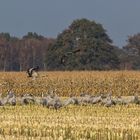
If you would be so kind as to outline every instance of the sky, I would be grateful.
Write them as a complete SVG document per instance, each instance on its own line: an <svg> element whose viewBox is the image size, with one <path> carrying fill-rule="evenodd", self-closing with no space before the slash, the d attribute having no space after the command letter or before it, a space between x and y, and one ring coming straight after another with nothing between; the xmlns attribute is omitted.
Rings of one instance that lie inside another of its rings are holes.
<svg viewBox="0 0 140 140"><path fill-rule="evenodd" d="M107 33L113 41L115 45L120 47L125 46L127 42L128 36L131 36L140 32L140 0L0 0L0 32L9 32L12 36L21 37L25 35L29 32L35 32L41 35L48 37L57 37L57 35L65 29L76 19L86 18L90 20L94 20L96 23L100 23L106 29Z"/></svg>

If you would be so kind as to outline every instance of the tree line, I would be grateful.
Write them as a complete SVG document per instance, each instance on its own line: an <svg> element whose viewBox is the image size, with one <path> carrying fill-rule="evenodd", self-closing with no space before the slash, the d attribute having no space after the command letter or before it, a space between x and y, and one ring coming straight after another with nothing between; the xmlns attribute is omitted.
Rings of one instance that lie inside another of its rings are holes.
<svg viewBox="0 0 140 140"><path fill-rule="evenodd" d="M105 30L102 25L93 21L84 18L82 19L77 19L73 21L69 27L60 33L58 35L56 38L48 38L33 32L29 32L21 38L11 36L9 33L0 33L0 71L22 71L26 70L30 67L39 66L41 70L125 70L140 70L140 33L128 37L127 44L121 48L115 46ZM64 63L61 62L63 56ZM77 53L71 53L75 51ZM77 52L74 50L79 50Z"/></svg>

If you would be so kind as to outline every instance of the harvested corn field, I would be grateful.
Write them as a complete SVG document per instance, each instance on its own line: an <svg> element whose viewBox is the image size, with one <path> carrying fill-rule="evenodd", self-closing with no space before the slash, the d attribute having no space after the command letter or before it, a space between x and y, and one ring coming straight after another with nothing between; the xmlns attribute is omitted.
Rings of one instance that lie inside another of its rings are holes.
<svg viewBox="0 0 140 140"><path fill-rule="evenodd" d="M83 104L71 104L58 108L49 108L47 104L43 105L37 104L31 101L33 97L39 99L43 98L52 91L58 96L63 102L68 99L73 99L81 97L83 99L88 97L93 98L97 97L102 96L106 99L104 96L112 97L113 100L121 97L126 100L133 99L130 97L138 97L140 92L140 79L139 72L129 71L111 72L83 72L40 72L38 78L34 79L27 77L26 73L22 72L20 73L16 72L4 73L0 73L1 99L6 99L8 91L10 93L9 95L13 97L13 92L15 97L16 95L16 100L28 98L28 100L25 100L25 104L18 103L13 105L6 104L0 106L0 139L14 140L27 139L61 140L65 139L74 140L112 140L128 140L126 139L135 140L140 140L140 107L139 103L140 99L135 100L139 102L133 102L130 100L129 104L114 104L109 107L101 104L105 102L103 99L101 103L93 104L88 102Z"/></svg>
<svg viewBox="0 0 140 140"><path fill-rule="evenodd" d="M5 106L0 109L0 139L6 139L12 140L27 139L59 140L67 139L72 140L111 140L140 140L140 107L136 105L122 106L117 106L108 108L101 106L71 106L64 108L58 110L48 109L44 107L33 105L29 105L27 106Z"/></svg>
<svg viewBox="0 0 140 140"><path fill-rule="evenodd" d="M18 95L22 95L26 93L28 93L32 94L36 96L41 96L41 95L46 93L50 90L55 90L57 93L57 95L62 97L66 96L66 97L71 95L78 96L82 93L95 94L106 94L110 93L115 96L115 95L122 96L128 96L140 93L140 74L139 72L131 71L123 71L97 72L77 71L75 72L41 72L39 73L39 77L34 80L35 79L29 78L28 78L26 73L24 72L11 72L7 73L3 72L0 73L0 84L2 92L2 93L6 93L8 89L13 89L17 96Z"/></svg>

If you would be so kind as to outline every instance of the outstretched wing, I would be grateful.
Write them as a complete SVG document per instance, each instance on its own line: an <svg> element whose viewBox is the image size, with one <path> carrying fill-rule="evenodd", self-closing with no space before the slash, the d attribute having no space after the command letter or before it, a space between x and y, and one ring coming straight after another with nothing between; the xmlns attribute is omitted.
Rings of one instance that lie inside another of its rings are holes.
<svg viewBox="0 0 140 140"><path fill-rule="evenodd" d="M27 71L28 77L32 77L32 68L28 68Z"/></svg>
<svg viewBox="0 0 140 140"><path fill-rule="evenodd" d="M61 64L63 64L64 65L66 61L66 58L70 57L68 56L74 54L80 51L80 49L75 50L70 52L68 52L61 57Z"/></svg>
<svg viewBox="0 0 140 140"><path fill-rule="evenodd" d="M78 50L71 51L74 53L80 52L80 49L76 49Z"/></svg>
<svg viewBox="0 0 140 140"><path fill-rule="evenodd" d="M33 72L37 72L39 70L39 66L35 66L37 67L27 69L28 77L32 77L33 73Z"/></svg>
<svg viewBox="0 0 140 140"><path fill-rule="evenodd" d="M32 68L32 71L38 71L39 70L39 66L35 66L37 67Z"/></svg>

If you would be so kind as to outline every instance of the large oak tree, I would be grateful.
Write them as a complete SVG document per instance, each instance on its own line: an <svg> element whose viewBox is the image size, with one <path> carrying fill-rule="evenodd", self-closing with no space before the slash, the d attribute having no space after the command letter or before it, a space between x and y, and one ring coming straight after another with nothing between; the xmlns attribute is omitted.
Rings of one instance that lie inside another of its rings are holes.
<svg viewBox="0 0 140 140"><path fill-rule="evenodd" d="M107 34L106 31L101 24L96 23L95 21L91 21L87 19L78 19L73 21L71 25L61 33L58 35L56 41L53 46L51 46L49 50L49 54L47 56L47 65L49 69L64 70L100 70L117 69L119 65L119 60L115 52L114 47L112 44L112 41ZM80 52L68 55L66 59L65 65L61 64L61 57L69 52L76 50L76 49L80 49Z"/></svg>
<svg viewBox="0 0 140 140"><path fill-rule="evenodd" d="M134 70L140 69L140 33L136 34L132 36L129 36L127 42L127 43L123 48L123 56L121 60L123 64L125 69L136 69Z"/></svg>

